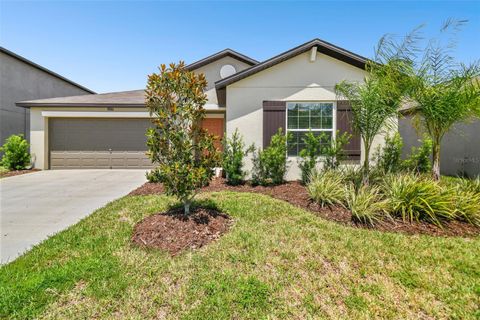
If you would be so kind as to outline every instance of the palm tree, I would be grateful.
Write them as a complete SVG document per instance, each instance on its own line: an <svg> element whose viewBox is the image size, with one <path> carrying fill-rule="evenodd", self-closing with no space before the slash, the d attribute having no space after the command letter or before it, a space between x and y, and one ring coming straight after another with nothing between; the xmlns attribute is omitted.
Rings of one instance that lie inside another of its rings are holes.
<svg viewBox="0 0 480 320"><path fill-rule="evenodd" d="M443 137L457 123L471 120L480 117L480 84L479 80L480 68L478 61L468 65L456 63L452 55L452 51L456 45L456 34L466 21L460 21L448 20L441 29L441 33L448 36L446 44L442 44L441 38L431 39L426 46L419 60L415 55L405 56L408 60L413 61L412 66L409 70L410 86L408 97L412 102L413 106L404 112L413 114L418 128L422 128L433 142L432 156L433 160L432 173L434 179L440 180L440 148Z"/></svg>
<svg viewBox="0 0 480 320"><path fill-rule="evenodd" d="M394 47L394 51L389 50L392 48L389 44L388 37L384 36L379 42L376 50L374 59L368 62L366 68L368 75L361 83L357 82L343 81L339 83L335 86L335 90L340 99L346 99L350 102L352 110L354 131L360 135L364 147L365 153L363 165L363 182L368 184L370 168L370 153L373 142L376 135L388 132L395 126L398 113L409 80L404 70L409 69L410 65L409 61L401 59L403 50L407 50L409 46L405 45L402 47ZM414 34L405 36L405 42L409 43Z"/></svg>
<svg viewBox="0 0 480 320"><path fill-rule="evenodd" d="M385 91L381 82L373 78L366 78L363 83L359 83L344 81L337 84L335 88L338 95L349 100L352 109L353 123L354 131L360 134L365 151L365 155L363 165L363 182L368 183L370 167L370 152L375 136L391 128L394 124L394 119L399 105L399 101L395 103L389 103L382 94Z"/></svg>

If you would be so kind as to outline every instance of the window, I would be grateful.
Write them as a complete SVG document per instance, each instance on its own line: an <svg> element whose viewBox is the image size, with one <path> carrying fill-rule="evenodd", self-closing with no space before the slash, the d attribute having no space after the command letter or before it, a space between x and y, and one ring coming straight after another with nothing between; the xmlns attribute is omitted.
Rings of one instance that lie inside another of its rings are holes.
<svg viewBox="0 0 480 320"><path fill-rule="evenodd" d="M288 141L288 156L298 156L300 151L304 148L303 138L310 130L316 135L324 135L325 139L321 143L326 145L329 144L332 138L334 129L334 119L333 115L334 107L334 102L293 102L287 104L287 130L291 135L292 138Z"/></svg>

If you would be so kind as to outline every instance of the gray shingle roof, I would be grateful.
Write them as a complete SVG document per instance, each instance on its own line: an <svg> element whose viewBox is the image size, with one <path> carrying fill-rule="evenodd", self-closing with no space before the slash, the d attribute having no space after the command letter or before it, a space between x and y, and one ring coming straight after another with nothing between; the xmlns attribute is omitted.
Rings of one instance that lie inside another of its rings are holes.
<svg viewBox="0 0 480 320"><path fill-rule="evenodd" d="M17 102L16 105L23 107L33 107L37 106L48 107L62 106L83 107L113 107L117 106L124 107L144 107L145 93L143 89L141 90L137 90L87 95L83 95L42 99Z"/></svg>

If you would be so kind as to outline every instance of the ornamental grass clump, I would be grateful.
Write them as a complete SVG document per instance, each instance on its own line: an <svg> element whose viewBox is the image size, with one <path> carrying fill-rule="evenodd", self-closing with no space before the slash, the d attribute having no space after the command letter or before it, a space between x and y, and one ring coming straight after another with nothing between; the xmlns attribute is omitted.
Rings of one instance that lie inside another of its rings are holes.
<svg viewBox="0 0 480 320"><path fill-rule="evenodd" d="M474 179L462 178L456 179L455 183L456 182L461 190L476 193L480 193L480 176Z"/></svg>
<svg viewBox="0 0 480 320"><path fill-rule="evenodd" d="M308 192L312 200L316 202L322 206L340 205L344 204L345 200L345 184L342 178L341 174L335 171L326 171L322 172L316 172L310 177L310 182L307 186Z"/></svg>
<svg viewBox="0 0 480 320"><path fill-rule="evenodd" d="M388 175L384 180L382 188L390 208L390 213L394 216L400 217L405 221L413 222L422 220L431 222L441 227L441 220L452 220L457 216L454 207L455 192L449 188L442 188L437 182L425 177L409 174Z"/></svg>
<svg viewBox="0 0 480 320"><path fill-rule="evenodd" d="M366 185L362 185L357 191L353 186L349 187L346 193L346 207L352 212L352 220L360 223L374 225L385 217L388 217L388 203L382 199L382 195L378 187L370 187Z"/></svg>
<svg viewBox="0 0 480 320"><path fill-rule="evenodd" d="M456 217L460 220L465 221L476 226L480 226L480 192L476 193L471 191L464 191L459 188L454 189L454 196L453 209L454 207Z"/></svg>

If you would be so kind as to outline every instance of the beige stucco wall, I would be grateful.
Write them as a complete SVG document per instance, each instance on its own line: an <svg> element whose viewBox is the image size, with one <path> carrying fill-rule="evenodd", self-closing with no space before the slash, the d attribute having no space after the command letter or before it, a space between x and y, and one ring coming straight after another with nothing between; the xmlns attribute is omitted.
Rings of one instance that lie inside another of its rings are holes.
<svg viewBox="0 0 480 320"><path fill-rule="evenodd" d="M228 64L233 66L237 70L235 71L239 72L251 66L234 58L229 56L227 56L194 70L195 73L203 73L205 76L208 84L206 92L207 98L209 104L218 104L218 101L215 86L215 81L221 80L220 70L224 65Z"/></svg>
<svg viewBox="0 0 480 320"><path fill-rule="evenodd" d="M365 71L318 52L315 62L310 62L310 52L306 52L263 71L234 83L227 87L226 131L229 136L237 129L241 132L247 145L254 143L257 147L261 146L263 139L263 110L262 104L264 100L305 101L336 101L334 89L335 84L343 80L362 81L366 74ZM300 178L300 171L295 157L291 157L289 169L287 175L287 180L294 180ZM383 141L382 137L376 137L374 148ZM246 165L247 170L251 170L251 161L247 158Z"/></svg>

